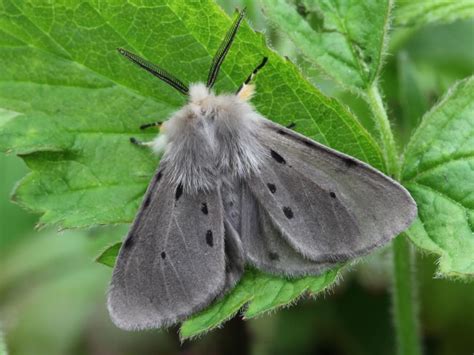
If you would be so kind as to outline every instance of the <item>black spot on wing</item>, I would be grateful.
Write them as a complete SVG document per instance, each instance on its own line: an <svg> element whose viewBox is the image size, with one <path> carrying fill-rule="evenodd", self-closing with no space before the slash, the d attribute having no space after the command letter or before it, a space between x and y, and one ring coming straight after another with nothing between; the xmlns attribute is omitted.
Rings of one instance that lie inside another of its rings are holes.
<svg viewBox="0 0 474 355"><path fill-rule="evenodd" d="M281 164L286 164L286 161L280 154L273 150L270 150L271 155L274 160Z"/></svg>
<svg viewBox="0 0 474 355"><path fill-rule="evenodd" d="M183 187L181 183L180 183L177 188L175 194L175 200L178 201L181 196L183 192Z"/></svg>
<svg viewBox="0 0 474 355"><path fill-rule="evenodd" d="M344 157L342 158L345 164L345 166L349 168L354 167L358 165L357 161L356 161L353 159L348 157Z"/></svg>
<svg viewBox="0 0 474 355"><path fill-rule="evenodd" d="M201 205L201 210L203 214L208 215L208 210L207 203L203 202Z"/></svg>
<svg viewBox="0 0 474 355"><path fill-rule="evenodd" d="M213 234L211 230L208 230L206 233L206 242L209 247L213 247L214 243L213 245Z"/></svg>
<svg viewBox="0 0 474 355"><path fill-rule="evenodd" d="M125 249L127 249L131 248L134 244L135 241L134 240L135 237L134 234L130 234L126 239L123 246L124 246Z"/></svg>
<svg viewBox="0 0 474 355"><path fill-rule="evenodd" d="M305 146L313 148L319 148L316 142L315 142L309 138L305 137L305 138L300 137L292 136L293 139L300 142L301 144L302 142Z"/></svg>
<svg viewBox="0 0 474 355"><path fill-rule="evenodd" d="M145 209L150 205L151 199L151 193L149 193L145 200L143 204L143 208Z"/></svg>
<svg viewBox="0 0 474 355"><path fill-rule="evenodd" d="M335 193L331 191L330 194L330 195L332 198L336 198L336 194Z"/></svg>
<svg viewBox="0 0 474 355"><path fill-rule="evenodd" d="M155 180L156 182L160 181L160 180L162 177L162 171L159 171L156 175Z"/></svg>
<svg viewBox="0 0 474 355"><path fill-rule="evenodd" d="M161 252L161 258L164 259L166 258L166 254L163 250L163 252Z"/></svg>
<svg viewBox="0 0 474 355"><path fill-rule="evenodd" d="M292 209L289 207L285 207L287 206L283 207L283 211L285 215L288 219L292 219L294 216Z"/></svg>
<svg viewBox="0 0 474 355"><path fill-rule="evenodd" d="M295 137L291 137L294 139L304 144L305 146L320 149L320 148L317 143L312 140L308 138L304 139L305 138ZM347 168L351 168L357 166L358 162L354 159L350 157L341 157L342 161L343 159L344 164Z"/></svg>
<svg viewBox="0 0 474 355"><path fill-rule="evenodd" d="M273 261L278 261L279 259L279 255L275 252L270 252L269 255L269 259Z"/></svg>
<svg viewBox="0 0 474 355"><path fill-rule="evenodd" d="M152 193L153 191L156 187L157 183L161 180L162 176L162 171L160 170L155 174L151 184L151 187L149 191L150 191L143 203L143 208L145 209L150 205L151 201Z"/></svg>
<svg viewBox="0 0 474 355"><path fill-rule="evenodd" d="M159 171L155 174L151 184L151 190L152 190L156 187L157 183L161 180L162 176L162 172L161 170Z"/></svg>
<svg viewBox="0 0 474 355"><path fill-rule="evenodd" d="M276 191L276 187L275 185L271 183L267 183L267 185L271 193L274 194Z"/></svg>

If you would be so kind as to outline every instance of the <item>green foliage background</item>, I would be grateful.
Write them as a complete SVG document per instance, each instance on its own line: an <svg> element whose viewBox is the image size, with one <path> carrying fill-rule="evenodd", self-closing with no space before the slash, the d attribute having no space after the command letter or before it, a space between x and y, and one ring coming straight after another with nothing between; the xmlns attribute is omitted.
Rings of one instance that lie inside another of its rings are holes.
<svg viewBox="0 0 474 355"><path fill-rule="evenodd" d="M429 354L467 353L474 322L472 284L432 278L434 274L468 281L474 272L474 199L474 120L473 79L466 79L474 72L474 5L469 1L438 4L431 1L397 2L390 17L391 1L260 1L246 2L253 27L267 32L265 37L245 25L225 62L217 90L234 90L265 54L271 60L257 80L258 92L254 102L260 112L281 123L297 122L297 129L315 139L368 162L386 172L398 164L403 166L400 177L419 203L419 218L407 234L422 254L435 253L418 261L423 343ZM156 62L188 81L201 80L230 20L212 1L108 2L91 3L59 2L16 2L3 0L0 5L0 149L20 155L30 172L20 182L13 197L20 205L41 214L40 226L81 227L130 222L158 160L146 152L135 149L127 142L129 135L151 137L138 131L139 124L163 118L184 102L179 95L122 60L113 49L122 45ZM104 309L104 295L111 270L91 261L105 249L100 261L112 266L117 247L106 249L121 239L127 225L62 233L57 238L50 227L38 233L30 232L36 219L6 201L14 183L26 173L26 168L16 157L1 157L0 319L12 354L77 354L107 351L116 354L175 352L177 340L171 333L126 334L111 326ZM258 354L283 352L306 353L315 349L361 354L395 352L387 290L387 250L348 272L331 296L300 302L299 306L242 323L236 320L202 338L191 347L197 353L214 350L222 353L232 337ZM317 278L286 281L250 270L240 285L225 299L183 325L182 336L192 336L219 324L246 304L245 317L251 318L297 299L304 291L319 292L335 281L337 269ZM376 82L380 82L403 161L388 156L379 134L385 132L372 119ZM230 15L238 2L220 1ZM452 331L452 326L460 321L468 326ZM267 37L279 55L265 47ZM395 25L390 36L387 31L390 18Z"/></svg>

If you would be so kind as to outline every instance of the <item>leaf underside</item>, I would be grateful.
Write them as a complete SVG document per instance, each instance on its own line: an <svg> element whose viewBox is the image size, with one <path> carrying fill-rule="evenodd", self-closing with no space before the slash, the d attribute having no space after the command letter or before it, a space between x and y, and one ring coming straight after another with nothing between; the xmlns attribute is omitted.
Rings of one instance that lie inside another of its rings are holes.
<svg viewBox="0 0 474 355"><path fill-rule="evenodd" d="M276 24L293 42L305 57L319 67L321 71L344 87L348 88L363 95L376 79L380 70L386 40L391 0L371 0L367 1L351 0L344 1L320 0L314 1L306 0L284 1L275 2L270 0L262 0L265 12L271 22Z"/></svg>
<svg viewBox="0 0 474 355"><path fill-rule="evenodd" d="M19 184L13 198L24 207L41 214L40 224L71 228L131 222L159 160L152 153L129 144L130 135L147 141L155 135L138 130L141 124L164 119L186 102L182 96L155 78L137 68L117 54L116 47L123 47L148 59L188 82L204 80L213 56L231 21L211 0L204 0L195 2L162 0L146 6L131 1L102 3L40 2L1 0L0 33L0 150L20 155L31 171ZM253 102L258 112L282 124L296 123L296 130L325 144L369 163L380 170L384 169L381 152L375 141L347 109L336 101L324 96L304 79L295 66L266 47L263 36L243 25L223 66L215 87L218 92L234 92L265 55L270 60L256 79L258 90ZM305 292L317 293L335 281L337 271L331 271L321 276L290 280L268 276L253 270L245 275L243 280L229 296L183 324L182 337L189 337L208 330L234 314L243 305L252 300L245 314L250 317L291 302ZM112 265L119 247L115 245L113 250L99 258L102 263Z"/></svg>

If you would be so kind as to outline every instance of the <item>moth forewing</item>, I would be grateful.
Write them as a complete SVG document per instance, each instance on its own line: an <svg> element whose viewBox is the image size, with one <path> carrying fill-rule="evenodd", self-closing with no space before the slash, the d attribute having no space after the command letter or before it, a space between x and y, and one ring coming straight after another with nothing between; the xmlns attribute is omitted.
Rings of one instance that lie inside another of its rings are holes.
<svg viewBox="0 0 474 355"><path fill-rule="evenodd" d="M108 295L108 308L114 323L120 327L128 330L154 328L158 328L171 325L184 319L209 305L223 290L226 284L224 237L224 218L220 193L217 189L208 193L202 192L192 195L184 192L181 186L172 183L165 169L161 169L150 185L143 202L127 237L120 251L114 271ZM202 209L203 203L206 207L205 214Z"/></svg>

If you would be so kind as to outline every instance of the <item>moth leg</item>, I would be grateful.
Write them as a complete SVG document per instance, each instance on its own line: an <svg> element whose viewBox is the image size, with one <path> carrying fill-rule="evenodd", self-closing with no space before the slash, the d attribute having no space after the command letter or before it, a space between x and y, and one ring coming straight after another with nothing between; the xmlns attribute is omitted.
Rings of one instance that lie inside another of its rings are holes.
<svg viewBox="0 0 474 355"><path fill-rule="evenodd" d="M152 147L152 141L148 142L141 141L133 137L130 137L130 142L135 145L139 146L143 146Z"/></svg>
<svg viewBox="0 0 474 355"><path fill-rule="evenodd" d="M152 127L159 127L161 126L163 122L159 121L155 121L157 122L148 123L141 125L140 128L142 130Z"/></svg>
<svg viewBox="0 0 474 355"><path fill-rule="evenodd" d="M152 146L152 142L144 142L139 140L134 137L130 137L130 142L135 145L140 146ZM142 130L152 127L159 127L161 126L163 122L159 121L155 121L157 122L154 122L143 124L139 127Z"/></svg>
<svg viewBox="0 0 474 355"><path fill-rule="evenodd" d="M250 99L253 93L253 85L249 85L249 84L260 70L264 67L268 60L268 57L264 57L262 61L252 72L238 89L236 92L236 96L237 95L243 99Z"/></svg>

